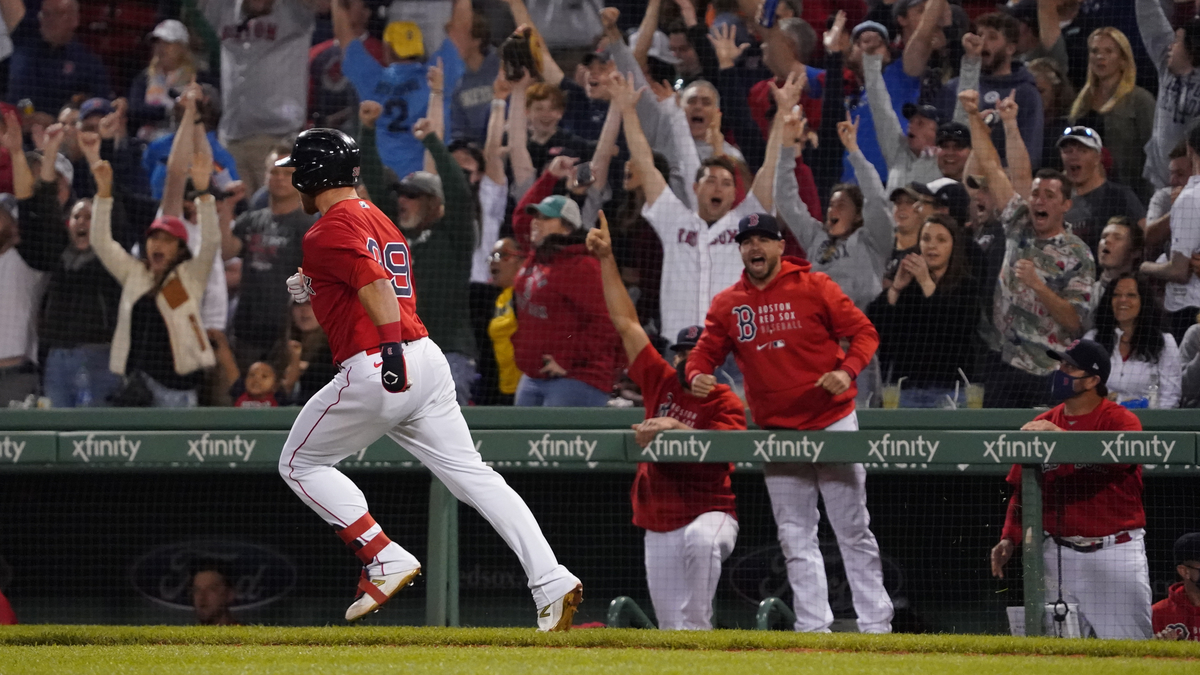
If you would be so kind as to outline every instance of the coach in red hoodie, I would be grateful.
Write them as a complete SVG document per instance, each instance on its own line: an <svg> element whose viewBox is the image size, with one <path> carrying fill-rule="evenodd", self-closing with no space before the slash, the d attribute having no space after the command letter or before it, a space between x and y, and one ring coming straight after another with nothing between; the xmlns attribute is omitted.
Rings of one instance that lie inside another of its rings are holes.
<svg viewBox="0 0 1200 675"><path fill-rule="evenodd" d="M516 277L514 291L518 329L512 338L516 364L522 373L515 395L516 406L597 407L606 405L615 377L621 344L610 320L602 293L599 262L587 252L578 204L566 196L553 195L527 208L533 219L530 229L530 242L534 249Z"/></svg>
<svg viewBox="0 0 1200 675"><path fill-rule="evenodd" d="M755 423L765 429L857 431L854 379L870 360L880 341L871 322L825 273L811 273L808 262L783 257L782 232L774 216L753 213L740 221L736 237L745 268L742 279L713 298L703 334L688 358L687 378L695 395L706 396L717 383L711 372L732 352L745 378L746 397ZM860 632L890 633L893 607L884 587L878 544L870 530L865 491L865 470L860 464L767 463L763 469L794 596L797 631L828 632L833 619L823 561L817 540L818 496L822 497L844 561ZM838 345L841 339L850 340L847 352Z"/></svg>

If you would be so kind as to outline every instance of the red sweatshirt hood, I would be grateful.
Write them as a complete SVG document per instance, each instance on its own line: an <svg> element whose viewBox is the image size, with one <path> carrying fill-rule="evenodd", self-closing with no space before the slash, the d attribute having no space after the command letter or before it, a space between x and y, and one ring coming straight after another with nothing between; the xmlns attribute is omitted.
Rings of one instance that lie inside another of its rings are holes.
<svg viewBox="0 0 1200 675"><path fill-rule="evenodd" d="M798 275L800 273L806 273L811 271L812 265L808 260L792 256L782 256L779 271L775 277L768 285L761 290L765 292L782 282L786 277ZM758 289L750 279L746 271L744 269L740 282L745 290Z"/></svg>

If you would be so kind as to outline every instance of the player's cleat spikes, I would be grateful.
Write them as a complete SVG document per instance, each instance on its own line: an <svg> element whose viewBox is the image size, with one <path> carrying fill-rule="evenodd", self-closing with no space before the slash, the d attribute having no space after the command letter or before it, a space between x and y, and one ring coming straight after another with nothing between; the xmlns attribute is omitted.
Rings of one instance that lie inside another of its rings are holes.
<svg viewBox="0 0 1200 675"><path fill-rule="evenodd" d="M359 582L358 589L361 594L347 610L345 616L345 620L353 622L377 610L394 595L406 586L410 585L421 572L421 567L401 572L373 577L369 577L365 571Z"/></svg>
<svg viewBox="0 0 1200 675"><path fill-rule="evenodd" d="M574 614L583 599L583 590L582 583L578 583L573 590L540 610L538 614L538 630L542 632L568 631L571 627Z"/></svg>

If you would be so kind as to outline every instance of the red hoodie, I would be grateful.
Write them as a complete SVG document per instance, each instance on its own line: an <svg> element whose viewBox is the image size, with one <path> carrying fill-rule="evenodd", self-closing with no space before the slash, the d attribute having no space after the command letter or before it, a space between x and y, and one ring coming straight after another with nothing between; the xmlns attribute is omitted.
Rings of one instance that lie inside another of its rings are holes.
<svg viewBox="0 0 1200 675"><path fill-rule="evenodd" d="M1174 629L1178 635L1180 640L1200 641L1200 606L1194 605L1189 598L1182 582L1177 582L1170 587L1168 597L1154 604L1152 608L1152 616L1153 632L1157 634L1168 628Z"/></svg>
<svg viewBox="0 0 1200 675"><path fill-rule="evenodd" d="M764 289L757 289L743 273L742 279L714 297L706 318L704 334L688 357L687 376L689 383L699 374L712 373L731 350L744 376L747 400L755 422L759 427L810 430L823 429L854 411L855 384L836 398L814 384L823 374L841 368L854 378L868 364L879 344L879 336L870 321L826 274L810 272L811 264L785 256L778 274ZM840 338L851 339L847 353L839 347Z"/></svg>
<svg viewBox="0 0 1200 675"><path fill-rule="evenodd" d="M512 338L517 366L527 377L542 379L543 355L549 354L567 373L566 377L578 380L607 392L611 390L618 367L623 367L622 345L609 317L603 296L599 262L588 253L583 243L564 246L555 251L540 250L531 255L517 275L514 285L518 329Z"/></svg>

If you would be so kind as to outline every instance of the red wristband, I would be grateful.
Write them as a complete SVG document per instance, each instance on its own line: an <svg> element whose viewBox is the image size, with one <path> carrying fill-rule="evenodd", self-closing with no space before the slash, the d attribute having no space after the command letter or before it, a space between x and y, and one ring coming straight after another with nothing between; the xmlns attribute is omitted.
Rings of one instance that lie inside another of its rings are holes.
<svg viewBox="0 0 1200 675"><path fill-rule="evenodd" d="M396 343L402 341L402 325L400 321L377 326L377 330L380 338L380 343Z"/></svg>

